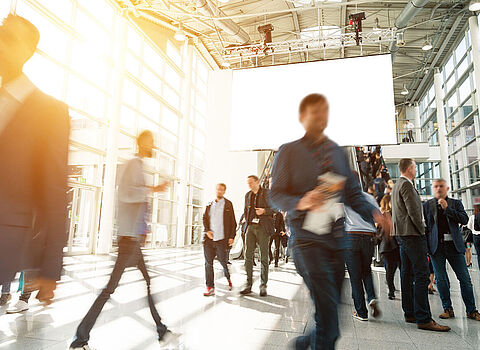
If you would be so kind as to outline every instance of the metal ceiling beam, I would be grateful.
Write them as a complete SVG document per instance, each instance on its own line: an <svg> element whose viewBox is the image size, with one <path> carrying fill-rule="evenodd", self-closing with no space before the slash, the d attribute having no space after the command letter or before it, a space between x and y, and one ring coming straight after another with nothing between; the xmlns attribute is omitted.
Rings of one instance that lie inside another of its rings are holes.
<svg viewBox="0 0 480 350"><path fill-rule="evenodd" d="M297 37L300 37L300 32L301 30L299 22L298 13L294 12L291 14L292 18L292 22L294 29L297 33ZM301 56L302 61L306 62L307 58L305 53L303 52L304 53L300 53L300 58ZM286 4L288 8L292 8L295 6L289 1L285 1Z"/></svg>

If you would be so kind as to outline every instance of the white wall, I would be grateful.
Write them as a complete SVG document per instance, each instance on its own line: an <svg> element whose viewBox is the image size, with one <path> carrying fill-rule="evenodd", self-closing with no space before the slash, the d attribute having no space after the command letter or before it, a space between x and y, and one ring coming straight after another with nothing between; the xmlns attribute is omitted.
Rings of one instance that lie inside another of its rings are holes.
<svg viewBox="0 0 480 350"><path fill-rule="evenodd" d="M226 198L232 200L238 221L243 211L244 200L244 196L248 189L246 182L247 176L252 174L259 175L257 171L257 154L254 152L229 152L230 137L231 93L231 71L211 71L209 79L208 104L206 154L204 203L207 203L215 198L215 185L220 182L226 183L227 187Z"/></svg>

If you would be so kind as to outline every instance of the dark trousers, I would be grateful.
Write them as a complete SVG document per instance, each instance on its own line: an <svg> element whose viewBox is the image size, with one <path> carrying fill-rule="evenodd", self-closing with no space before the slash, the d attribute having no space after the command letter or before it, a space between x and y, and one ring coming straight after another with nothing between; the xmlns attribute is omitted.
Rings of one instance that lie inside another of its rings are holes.
<svg viewBox="0 0 480 350"><path fill-rule="evenodd" d="M340 299L341 286L344 278L344 268L345 264L343 256L343 250L336 250L330 248L322 242L312 241L294 241L292 245L292 254L297 271L302 277L309 291L315 307L315 329L309 334L299 337L295 341L295 348L299 350L308 349L309 347L313 350L331 350L335 348L335 343L339 335L337 307L339 303ZM340 247L340 241L337 246ZM333 240L337 239L332 237Z"/></svg>
<svg viewBox="0 0 480 350"><path fill-rule="evenodd" d="M394 249L394 250L382 253L384 259L386 271L386 279L389 291L389 295L394 295L395 290L394 279L395 273L398 267L400 269L400 253L398 248Z"/></svg>
<svg viewBox="0 0 480 350"><path fill-rule="evenodd" d="M477 256L477 260L479 268L480 268L480 235L473 234L473 241L475 248Z"/></svg>
<svg viewBox="0 0 480 350"><path fill-rule="evenodd" d="M367 235L347 233L346 237L347 243L347 248L345 256L346 263L349 274L352 292L352 300L353 298L355 308L359 316L367 318L368 314L365 301L364 288L367 295L368 302L376 298L371 270L371 266L374 249L373 237Z"/></svg>
<svg viewBox="0 0 480 350"><path fill-rule="evenodd" d="M214 286L214 270L213 265L215 256L217 256L219 261L223 268L225 277L230 281L230 275L227 263L228 259L227 258L227 244L225 239L223 240L214 242L214 241L205 237L204 248L205 266L206 286L213 288Z"/></svg>
<svg viewBox="0 0 480 350"><path fill-rule="evenodd" d="M124 237L119 240L119 247L117 259L109 281L106 287L97 298L81 322L77 329L74 341L72 342L71 347L81 347L87 344L90 337L90 332L94 325L99 315L105 304L113 293L118 285L125 268L132 266L137 266L142 273L147 285L147 297L150 311L155 322L159 339L162 339L168 328L163 324L154 304L150 289L150 278L147 271L139 243L136 239L128 237Z"/></svg>
<svg viewBox="0 0 480 350"><path fill-rule="evenodd" d="M251 287L253 283L253 273L254 253L257 245L257 243L260 249L261 271L261 286L267 287L268 277L268 270L269 268L268 259L269 237L264 228L259 224L250 224L247 229L246 236L245 263L245 268L247 276L247 287Z"/></svg>
<svg viewBox="0 0 480 350"><path fill-rule="evenodd" d="M432 320L428 298L429 270L427 256L427 245L425 236L397 236L397 240L400 249L401 265L401 273L402 307L406 318L415 317L418 324L425 324Z"/></svg>
<svg viewBox="0 0 480 350"><path fill-rule="evenodd" d="M272 248L272 243L275 243L275 256L274 254L275 260L275 265L278 265L280 251L280 247L281 237L279 234L275 234L270 237L269 248L269 259L270 263L273 259L273 256L271 246Z"/></svg>
<svg viewBox="0 0 480 350"><path fill-rule="evenodd" d="M414 140L413 131L414 130L408 130L408 136L409 142L415 142Z"/></svg>
<svg viewBox="0 0 480 350"><path fill-rule="evenodd" d="M465 255L457 251L453 241L439 243L435 254L431 255L431 259L437 283L438 292L442 301L442 305L444 309L453 309L450 294L450 284L446 268L446 262L448 261L454 272L460 284L462 298L466 307L466 312L470 313L476 310L475 301L471 279L466 264Z"/></svg>

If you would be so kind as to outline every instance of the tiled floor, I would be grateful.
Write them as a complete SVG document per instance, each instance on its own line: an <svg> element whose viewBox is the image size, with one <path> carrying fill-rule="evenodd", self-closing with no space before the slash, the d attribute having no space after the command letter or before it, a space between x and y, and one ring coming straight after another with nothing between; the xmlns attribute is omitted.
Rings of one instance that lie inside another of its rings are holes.
<svg viewBox="0 0 480 350"><path fill-rule="evenodd" d="M269 296L261 299L256 293L247 297L239 297L238 293L245 279L241 261L234 261L231 269L235 290L228 293L221 269L217 270L217 296L206 298L202 295L204 284L203 255L199 249L162 249L145 252L158 308L166 324L181 335L179 348L192 350L213 349L285 349L289 340L301 334L312 325L311 318L312 308L308 294L291 263L270 270ZM55 302L45 309L32 298L30 310L22 314L5 315L5 307L0 308L0 349L36 349L63 350L67 349L77 326L100 290L108 280L114 257L79 256L65 258L65 274L58 288ZM415 326L402 321L401 300L390 301L386 297L385 275L383 269L375 269L374 278L383 314L381 319L362 322L351 318L353 308L350 296L350 285L346 279L340 308L341 336L337 344L337 349L480 349L480 323L465 318L457 280L451 274L453 304L458 318L444 322L453 328L448 334L440 334L417 330ZM131 268L124 273L120 286L106 305L92 332L90 344L97 349L158 349L154 327L145 298L146 290L141 274L135 269ZM436 319L442 310L438 295L432 295L430 299L432 311ZM480 298L480 274L475 267L471 272L478 298ZM253 289L258 293L258 280Z"/></svg>

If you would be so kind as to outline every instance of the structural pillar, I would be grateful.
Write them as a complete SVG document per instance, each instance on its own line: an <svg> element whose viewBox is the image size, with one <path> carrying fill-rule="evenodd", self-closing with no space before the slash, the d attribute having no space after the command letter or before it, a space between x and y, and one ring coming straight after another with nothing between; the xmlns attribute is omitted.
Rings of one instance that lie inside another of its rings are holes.
<svg viewBox="0 0 480 350"><path fill-rule="evenodd" d="M438 132L439 143L440 149L440 156L441 160L440 165L440 172L442 177L446 180L448 187L452 188L451 187L451 181L449 165L448 156L448 147L446 134L445 113L443 103L444 97L444 93L442 88L443 80L442 74L438 68L435 68L434 81L435 97L436 109Z"/></svg>
<svg viewBox="0 0 480 350"><path fill-rule="evenodd" d="M476 15L469 17L469 24L471 40L472 51L473 69L474 79L477 87L475 95L475 100L478 108L480 104L480 32L479 28L478 19ZM480 136L480 126L478 122L478 117L475 117L474 120L475 134ZM480 143L477 141L477 151L480 159Z"/></svg>
<svg viewBox="0 0 480 350"><path fill-rule="evenodd" d="M123 79L124 75L126 42L127 38L127 19L120 15L116 22L116 33L118 33L114 45L114 58L115 56L113 71L113 84L112 107L109 114L105 163L105 170L103 184L101 217L100 226L97 244L95 246L95 253L100 254L109 254L112 243L115 209L115 197L116 175L118 159L118 141L120 129L120 119Z"/></svg>

